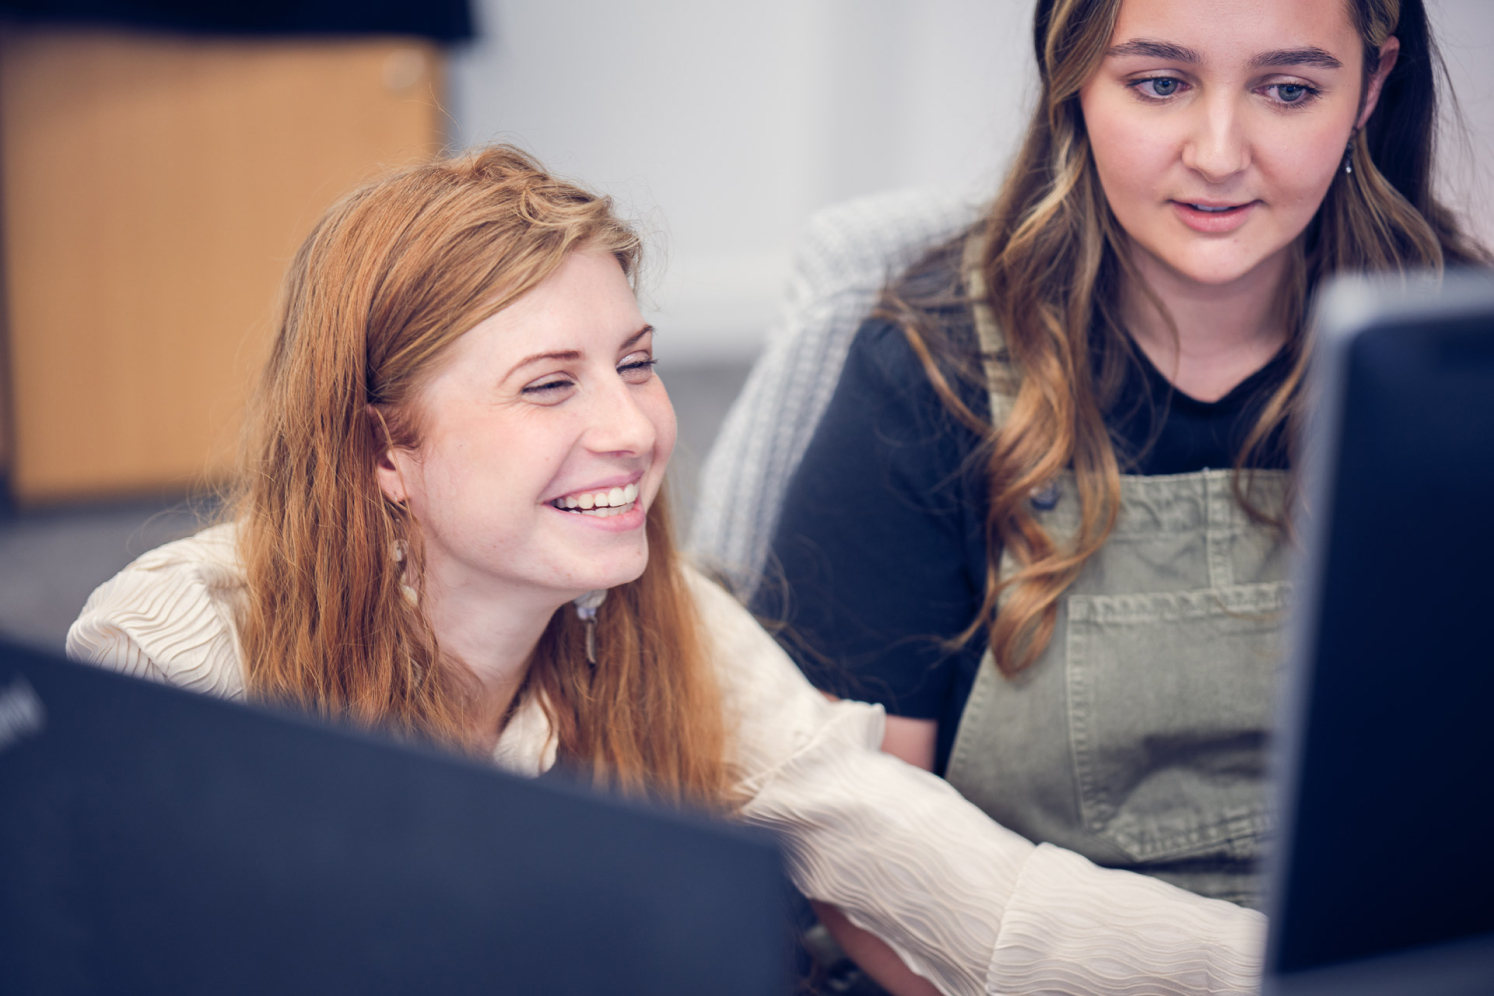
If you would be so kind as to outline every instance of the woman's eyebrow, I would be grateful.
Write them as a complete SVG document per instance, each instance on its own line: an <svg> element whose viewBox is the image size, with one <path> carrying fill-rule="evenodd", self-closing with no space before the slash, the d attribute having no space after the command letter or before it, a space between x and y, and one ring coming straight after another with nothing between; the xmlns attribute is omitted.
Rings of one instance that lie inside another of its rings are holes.
<svg viewBox="0 0 1494 996"><path fill-rule="evenodd" d="M1259 54L1250 59L1251 68L1260 68L1290 66L1313 66L1321 68L1336 69L1342 68L1342 62L1325 50L1314 46L1304 48L1276 50ZM1201 64L1204 60L1196 51L1171 43L1145 39L1134 39L1112 47L1106 53L1106 57L1142 56L1190 64Z"/></svg>
<svg viewBox="0 0 1494 996"><path fill-rule="evenodd" d="M1330 53L1317 47L1271 51L1255 56L1251 61L1251 67L1256 68L1277 67L1299 65L1331 69L1342 68L1342 63Z"/></svg>
<svg viewBox="0 0 1494 996"><path fill-rule="evenodd" d="M526 357L512 366L505 379L529 364L544 360L554 360L569 362L582 359L582 353L575 350L567 350L533 354ZM641 329L624 341L621 347L626 348L634 344L647 335L655 331L653 325L644 325Z"/></svg>
<svg viewBox="0 0 1494 996"><path fill-rule="evenodd" d="M569 362L581 359L583 354L574 350L566 350L534 354L526 357L513 365L504 377L506 379L527 365L543 360L557 360L565 362Z"/></svg>
<svg viewBox="0 0 1494 996"><path fill-rule="evenodd" d="M1134 39L1112 47L1106 51L1106 57L1143 56L1184 63L1200 64L1204 61L1199 54L1191 49L1171 43L1145 39Z"/></svg>
<svg viewBox="0 0 1494 996"><path fill-rule="evenodd" d="M622 343L622 347L625 348L632 346L645 336L655 331L653 325L645 324L641 329Z"/></svg>

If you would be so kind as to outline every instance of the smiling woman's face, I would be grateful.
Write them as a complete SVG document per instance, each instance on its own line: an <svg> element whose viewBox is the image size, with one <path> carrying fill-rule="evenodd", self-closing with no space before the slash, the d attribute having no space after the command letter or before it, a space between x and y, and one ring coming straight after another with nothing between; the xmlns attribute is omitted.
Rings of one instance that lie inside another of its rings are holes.
<svg viewBox="0 0 1494 996"><path fill-rule="evenodd" d="M657 496L676 435L675 417L663 385L652 369L652 329L644 323L622 268L609 253L575 253L544 282L456 340L416 396L420 442L415 450L393 450L394 459L377 470L381 487L395 501L406 499L422 530L427 575L446 585L558 604L587 590L610 587L638 578L648 561L644 514Z"/></svg>
<svg viewBox="0 0 1494 996"><path fill-rule="evenodd" d="M1352 129L1369 115L1387 61L1361 109L1363 47L1341 0L1124 0L1103 64L1079 95L1101 185L1111 208L1136 247L1183 279L1212 286L1232 282L1280 256L1309 223L1342 166Z"/></svg>

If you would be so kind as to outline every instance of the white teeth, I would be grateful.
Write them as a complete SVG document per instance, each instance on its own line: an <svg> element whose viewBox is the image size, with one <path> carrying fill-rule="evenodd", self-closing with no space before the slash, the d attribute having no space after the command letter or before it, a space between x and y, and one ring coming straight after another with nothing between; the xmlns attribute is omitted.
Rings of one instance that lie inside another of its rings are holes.
<svg viewBox="0 0 1494 996"><path fill-rule="evenodd" d="M637 483L631 483L623 487L615 487L605 491L565 496L554 500L550 503L559 509L574 510L583 514L607 517L631 510L639 494Z"/></svg>
<svg viewBox="0 0 1494 996"><path fill-rule="evenodd" d="M627 505L615 507L600 507L593 510L580 512L580 514L598 517L609 517L621 514L631 510L632 502Z"/></svg>
<svg viewBox="0 0 1494 996"><path fill-rule="evenodd" d="M1195 204L1191 206L1197 210L1209 213L1217 213L1227 211L1233 209L1233 206L1214 207Z"/></svg>
<svg viewBox="0 0 1494 996"><path fill-rule="evenodd" d="M577 514L596 517L609 517L631 511L635 503L629 502L618 506L600 506L590 509L573 509ZM557 499L556 506L560 507Z"/></svg>

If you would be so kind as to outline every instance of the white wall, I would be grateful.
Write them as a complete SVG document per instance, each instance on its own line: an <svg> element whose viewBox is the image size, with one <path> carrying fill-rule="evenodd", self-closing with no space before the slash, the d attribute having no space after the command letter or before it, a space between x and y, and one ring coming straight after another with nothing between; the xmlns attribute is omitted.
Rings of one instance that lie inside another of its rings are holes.
<svg viewBox="0 0 1494 996"><path fill-rule="evenodd" d="M1448 202L1462 211L1471 228L1487 245L1494 246L1494 0L1426 0L1433 30L1452 81L1462 119L1458 122L1446 114L1441 134L1442 172L1442 193Z"/></svg>
<svg viewBox="0 0 1494 996"><path fill-rule="evenodd" d="M463 144L500 140L518 142L555 169L615 195L654 235L648 310L661 332L659 348L664 359L682 363L750 358L777 306L795 233L815 208L865 193L926 183L992 187L1023 125L1036 88L1029 38L1032 0L770 0L742 4L689 0L476 0L482 39L456 55L450 72L454 139ZM1494 0L1428 0L1473 136L1472 150L1452 172L1463 190L1473 175L1487 182L1494 129ZM1494 236L1494 212L1484 189L1476 199L1460 199L1486 237Z"/></svg>

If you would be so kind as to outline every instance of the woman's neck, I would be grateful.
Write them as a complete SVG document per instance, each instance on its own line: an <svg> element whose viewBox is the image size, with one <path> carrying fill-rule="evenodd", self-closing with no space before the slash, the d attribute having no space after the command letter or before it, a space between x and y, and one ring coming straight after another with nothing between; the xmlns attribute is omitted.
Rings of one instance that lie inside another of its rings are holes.
<svg viewBox="0 0 1494 996"><path fill-rule="evenodd" d="M528 672L532 653L556 608L551 593L497 591L447 564L427 563L422 607L443 654L467 667L478 682L473 727L483 745L490 748L496 744L503 723Z"/></svg>
<svg viewBox="0 0 1494 996"><path fill-rule="evenodd" d="M1288 337L1280 306L1280 290L1287 271L1287 253L1278 253L1235 281L1220 285L1205 285L1186 279L1146 251L1135 246L1131 258L1137 270L1171 317L1177 334L1142 288L1126 283L1121 294L1122 315L1131 337L1155 367L1182 393L1201 401L1217 401L1266 363L1277 353Z"/></svg>

